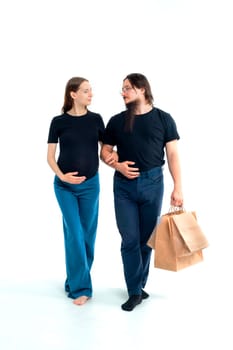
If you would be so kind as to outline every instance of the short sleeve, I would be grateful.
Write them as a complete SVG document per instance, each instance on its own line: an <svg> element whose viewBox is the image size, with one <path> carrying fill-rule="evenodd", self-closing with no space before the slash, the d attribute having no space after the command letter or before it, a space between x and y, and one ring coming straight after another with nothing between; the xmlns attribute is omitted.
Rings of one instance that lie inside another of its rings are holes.
<svg viewBox="0 0 233 350"><path fill-rule="evenodd" d="M99 114L98 123L98 129L99 137L99 141L103 142L104 137L105 127L102 117Z"/></svg>
<svg viewBox="0 0 233 350"><path fill-rule="evenodd" d="M53 118L50 125L49 130L47 143L58 143L58 134L56 125L55 120L55 118Z"/></svg>
<svg viewBox="0 0 233 350"><path fill-rule="evenodd" d="M173 140L179 140L180 138L179 134L177 130L176 122L175 121L171 116L170 114L166 114L164 117L166 127L165 130L165 143L169 142Z"/></svg>
<svg viewBox="0 0 233 350"><path fill-rule="evenodd" d="M114 117L112 117L107 124L103 137L103 143L106 144L110 145L115 146L116 144L115 134L113 125L114 123Z"/></svg>

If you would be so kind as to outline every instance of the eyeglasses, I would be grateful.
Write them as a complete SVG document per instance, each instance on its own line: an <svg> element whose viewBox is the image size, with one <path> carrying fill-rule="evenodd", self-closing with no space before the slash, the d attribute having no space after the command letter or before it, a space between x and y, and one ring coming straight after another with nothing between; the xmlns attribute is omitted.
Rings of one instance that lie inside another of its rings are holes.
<svg viewBox="0 0 233 350"><path fill-rule="evenodd" d="M130 87L123 87L121 93L127 93L134 88Z"/></svg>

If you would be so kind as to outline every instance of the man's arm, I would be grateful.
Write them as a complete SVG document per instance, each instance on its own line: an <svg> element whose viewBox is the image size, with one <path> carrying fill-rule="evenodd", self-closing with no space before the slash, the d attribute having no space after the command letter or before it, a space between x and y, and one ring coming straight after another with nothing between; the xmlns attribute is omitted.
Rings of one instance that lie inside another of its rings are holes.
<svg viewBox="0 0 233 350"><path fill-rule="evenodd" d="M168 164L168 167L173 180L174 186L171 196L171 205L176 206L182 206L183 204L182 184L181 181L181 170L179 157L178 150L177 140L173 140L175 141L171 141L166 144L166 152Z"/></svg>

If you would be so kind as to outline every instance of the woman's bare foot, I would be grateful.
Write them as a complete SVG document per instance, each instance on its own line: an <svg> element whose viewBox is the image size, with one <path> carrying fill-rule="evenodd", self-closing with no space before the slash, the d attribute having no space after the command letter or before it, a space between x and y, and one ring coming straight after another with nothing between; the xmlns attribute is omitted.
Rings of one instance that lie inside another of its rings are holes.
<svg viewBox="0 0 233 350"><path fill-rule="evenodd" d="M86 303L89 298L90 297L85 296L81 296L79 297L75 299L74 299L73 303L76 305L82 305Z"/></svg>

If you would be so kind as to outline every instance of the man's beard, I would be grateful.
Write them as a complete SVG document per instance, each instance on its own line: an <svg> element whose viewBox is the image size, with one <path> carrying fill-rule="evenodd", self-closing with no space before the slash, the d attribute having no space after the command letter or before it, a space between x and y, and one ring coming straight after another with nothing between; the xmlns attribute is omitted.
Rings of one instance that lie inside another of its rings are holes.
<svg viewBox="0 0 233 350"><path fill-rule="evenodd" d="M126 108L128 113L126 114L131 115L135 115L136 110L139 104L139 101L136 100L125 104Z"/></svg>
<svg viewBox="0 0 233 350"><path fill-rule="evenodd" d="M140 103L136 100L125 104L126 106L126 114L125 127L125 131L131 131L132 133L134 123L135 115L137 108L139 104Z"/></svg>

